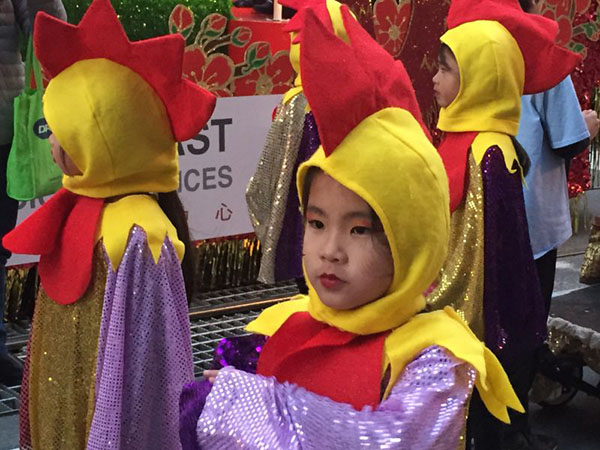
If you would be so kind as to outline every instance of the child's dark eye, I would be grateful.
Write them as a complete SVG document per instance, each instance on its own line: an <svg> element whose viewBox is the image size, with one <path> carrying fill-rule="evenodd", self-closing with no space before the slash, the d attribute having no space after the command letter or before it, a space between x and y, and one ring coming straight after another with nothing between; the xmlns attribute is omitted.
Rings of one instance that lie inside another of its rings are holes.
<svg viewBox="0 0 600 450"><path fill-rule="evenodd" d="M319 230L324 228L324 223L319 220L309 220L308 223L311 228Z"/></svg>
<svg viewBox="0 0 600 450"><path fill-rule="evenodd" d="M367 227L359 226L355 227L354 226L351 230L351 234L360 235L365 235L370 233L371 229Z"/></svg>

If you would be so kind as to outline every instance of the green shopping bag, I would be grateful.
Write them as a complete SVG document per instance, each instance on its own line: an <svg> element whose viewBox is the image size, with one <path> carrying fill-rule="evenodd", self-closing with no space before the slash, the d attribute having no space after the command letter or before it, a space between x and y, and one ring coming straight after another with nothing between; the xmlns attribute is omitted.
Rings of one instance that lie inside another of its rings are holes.
<svg viewBox="0 0 600 450"><path fill-rule="evenodd" d="M62 186L62 172L52 159L48 138L51 133L43 116L42 105L43 89L41 69L39 63L34 55L32 38L30 37L27 50L25 72L25 89L14 101L14 136L7 164L7 194L14 199L25 201L51 194L55 192ZM31 74L33 68L36 88L31 90Z"/></svg>

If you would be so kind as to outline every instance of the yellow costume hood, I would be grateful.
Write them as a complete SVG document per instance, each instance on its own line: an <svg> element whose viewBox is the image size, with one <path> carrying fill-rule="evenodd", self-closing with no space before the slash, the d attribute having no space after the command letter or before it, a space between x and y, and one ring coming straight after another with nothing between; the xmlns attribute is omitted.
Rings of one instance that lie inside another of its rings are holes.
<svg viewBox="0 0 600 450"><path fill-rule="evenodd" d="M509 32L498 22L481 20L464 24L448 31L439 39L451 49L456 58L460 73L460 87L458 95L452 103L445 108L441 108L438 125L441 130L453 132L476 131L487 131L504 133L513 136L517 135L520 118L520 99L523 92L524 78L524 62L518 44Z"/></svg>
<svg viewBox="0 0 600 450"><path fill-rule="evenodd" d="M181 258L184 250L173 226L152 197L135 195L119 200L120 196L149 193L163 193L177 190L179 182L177 142L191 138L202 128L211 115L216 101L214 95L182 77L182 65L185 42L181 35L169 35L137 42L129 41L109 0L94 0L76 27L45 14L39 14L36 19L34 37L37 56L51 78L43 100L44 114L50 128L65 151L81 171L81 175L63 177L63 187L76 195L106 200L96 233L96 240L102 238L114 269L119 265L131 227L135 224L144 227L152 253L157 261L165 236L169 235Z"/></svg>

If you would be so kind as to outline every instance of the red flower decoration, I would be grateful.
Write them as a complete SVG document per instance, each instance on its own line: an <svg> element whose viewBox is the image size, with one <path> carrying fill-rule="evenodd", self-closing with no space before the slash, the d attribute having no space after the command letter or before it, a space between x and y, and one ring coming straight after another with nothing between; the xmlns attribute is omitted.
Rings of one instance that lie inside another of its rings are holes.
<svg viewBox="0 0 600 450"><path fill-rule="evenodd" d="M399 0L399 4L394 0L377 0L374 6L374 16L375 36L378 43L389 52L393 57L398 57L404 45L409 30L412 8L412 0Z"/></svg>
<svg viewBox="0 0 600 450"><path fill-rule="evenodd" d="M547 0L547 5L555 10L555 17L558 18L562 16L566 16L572 18L576 15L581 13L587 10L590 6L591 0Z"/></svg>
<svg viewBox="0 0 600 450"><path fill-rule="evenodd" d="M180 33L186 40L192 32L194 25L194 15L192 11L187 7L183 5L179 4L173 10L170 15L169 20L169 29L171 34Z"/></svg>
<svg viewBox="0 0 600 450"><path fill-rule="evenodd" d="M250 28L243 26L241 26L234 29L231 35L231 44L237 47L244 47L250 40L252 36L252 32Z"/></svg>
<svg viewBox="0 0 600 450"><path fill-rule="evenodd" d="M294 72L289 60L289 53L286 51L280 51L267 60L266 64L243 77L235 80L235 95L239 96L246 95L263 95L284 93L291 87L294 76Z"/></svg>
<svg viewBox="0 0 600 450"><path fill-rule="evenodd" d="M560 17L557 21L559 26L559 30L558 34L556 38L556 44L563 46L567 46L572 38L572 34L573 30L571 21L565 17Z"/></svg>
<svg viewBox="0 0 600 450"><path fill-rule="evenodd" d="M225 30L227 23L227 18L219 14L215 13L211 14L205 18L202 25L204 34L209 37L213 38L221 35Z"/></svg>
<svg viewBox="0 0 600 450"><path fill-rule="evenodd" d="M548 6L553 7L555 12L555 17L558 18L562 16L570 16L570 11L573 0L547 0Z"/></svg>
<svg viewBox="0 0 600 450"><path fill-rule="evenodd" d="M227 97L232 96L230 85L233 79L234 69L234 65L230 58L222 54L213 54L207 57L200 46L193 45L186 48L183 60L183 73L184 77L194 82L220 97Z"/></svg>

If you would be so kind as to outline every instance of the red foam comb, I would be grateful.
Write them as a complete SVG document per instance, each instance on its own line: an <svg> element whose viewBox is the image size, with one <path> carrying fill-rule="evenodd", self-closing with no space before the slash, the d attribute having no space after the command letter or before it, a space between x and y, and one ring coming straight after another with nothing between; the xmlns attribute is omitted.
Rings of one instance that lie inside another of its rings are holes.
<svg viewBox="0 0 600 450"><path fill-rule="evenodd" d="M521 8L518 0L452 0L447 19L448 29L454 28L464 23L480 20L490 20L499 22L510 32L519 45L525 64L525 77L524 94L531 94L544 91L555 86L569 74L581 60L580 56L559 46L555 42L558 31L558 24L550 19L537 15L525 13Z"/></svg>
<svg viewBox="0 0 600 450"><path fill-rule="evenodd" d="M176 34L135 42L130 42L109 0L94 0L77 26L69 24L44 13L39 13L36 18L34 35L36 56L52 78L76 62L87 59L104 58L127 67L139 74L155 91L166 107L175 140L182 141L192 138L205 124L212 114L216 100L213 94L182 77L182 65L185 42L182 36Z"/></svg>
<svg viewBox="0 0 600 450"><path fill-rule="evenodd" d="M303 26L305 14L309 11L318 17L321 21L329 30L333 32L333 28L325 0L284 0L279 2L284 6L291 8L297 11L294 15L284 27L284 31L289 33L297 31L298 35L294 41L295 44L301 41L301 34Z"/></svg>
<svg viewBox="0 0 600 450"><path fill-rule="evenodd" d="M347 33L350 40L350 46L334 35L312 11L307 11L304 19L300 61L303 78L304 92L315 118L325 153L329 156L347 135L361 122L367 117L385 108L396 107L409 111L420 124L424 132L428 136L410 79L402 63L396 60L378 44L369 35L354 19L346 6L342 6L342 15Z"/></svg>

